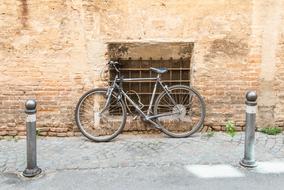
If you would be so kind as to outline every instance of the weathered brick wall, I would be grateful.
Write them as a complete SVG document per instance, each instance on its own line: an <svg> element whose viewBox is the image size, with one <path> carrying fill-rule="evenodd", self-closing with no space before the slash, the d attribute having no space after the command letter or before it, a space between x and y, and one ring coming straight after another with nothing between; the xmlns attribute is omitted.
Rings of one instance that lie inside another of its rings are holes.
<svg viewBox="0 0 284 190"><path fill-rule="evenodd" d="M284 14L282 9L280 8L284 6L284 2L280 1L279 4L276 4L277 9L277 12L274 17L276 17L275 20L276 20L275 27L276 34L275 39L276 37L275 44L276 44L275 51L275 67L274 86L275 96L277 97L274 105L275 107L273 111L272 111L274 114L273 121L270 123L274 123L279 126L284 126ZM272 98L274 97L269 97Z"/></svg>
<svg viewBox="0 0 284 190"><path fill-rule="evenodd" d="M254 0L253 2L252 23L251 46L250 50L254 59L254 61L260 70L258 78L258 86L259 84L258 92L259 96L258 101L258 127L277 126L283 126L284 117L283 102L284 98L283 93L283 64L283 31L284 17L282 9L284 5L284 1L275 1L271 0L261 1Z"/></svg>
<svg viewBox="0 0 284 190"><path fill-rule="evenodd" d="M74 105L82 92L92 87L93 85L95 67L87 61L86 45L80 14L73 9L71 5L63 1L40 1L36 0L18 1L7 1L9 0L0 3L0 10L1 14L0 19L0 58L1 62L0 69L0 97L1 101L0 106L1 113L0 124L0 135L23 135L25 131L24 122L25 122L24 105L24 101L28 98L35 98L38 102L38 127L40 127L43 135L47 134L52 135L64 136L68 134L73 135L73 115Z"/></svg>
<svg viewBox="0 0 284 190"><path fill-rule="evenodd" d="M219 129L229 120L236 121L241 128L244 122L244 95L247 89L257 89L261 95L261 75L267 71L262 67L263 59L263 48L269 49L263 41L265 34L265 24L260 21L266 18L264 9L270 8L272 14L279 5L268 1L261 3L255 0L246 1L238 0L229 1L217 0L188 0L178 1L174 0L162 1L110 0L106 1L94 0L75 0L71 1L63 0L2 0L0 7L0 100L0 135L23 135L25 131L24 101L28 98L36 98L38 102L38 126L41 130L41 135L60 136L70 136L78 134L74 121L74 109L80 95L85 91L95 86L104 86L105 82L100 80L100 72L104 66L107 58L107 42L194 42L194 50L192 60L194 70L193 75L193 84L205 98L207 106L207 112L206 125ZM275 64L275 90L278 94L277 103L283 102L282 88L283 58L283 15L274 15L276 20L273 26L278 26L276 22L281 22L278 33L281 38L275 40L277 60ZM275 109L269 112L275 114L274 123L283 119L283 106L275 103ZM140 126L133 129L146 129ZM270 53L264 60L269 60ZM262 99L267 96L262 94Z"/></svg>

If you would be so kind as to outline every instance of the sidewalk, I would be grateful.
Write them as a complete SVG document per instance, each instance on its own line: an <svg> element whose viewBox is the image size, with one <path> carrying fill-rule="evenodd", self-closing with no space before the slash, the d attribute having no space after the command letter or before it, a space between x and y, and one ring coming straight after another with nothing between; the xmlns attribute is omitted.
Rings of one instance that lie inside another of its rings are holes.
<svg viewBox="0 0 284 190"><path fill-rule="evenodd" d="M96 174L105 171L112 171L107 175L110 175L120 171L116 177L123 176L125 171L138 172L142 180L141 174L145 174L150 170L157 177L154 170L160 168L171 168L172 171L180 172L180 168L184 168L189 165L210 165L227 164L235 167L239 167L239 162L244 153L244 133L239 133L233 138L224 133L216 133L210 138L208 134L204 133L189 138L179 139L168 138L162 134L153 136L145 135L121 135L113 141L106 143L96 143L89 141L84 137L64 138L43 138L39 137L37 142L38 152L38 166L45 172L40 180L48 179L48 177L60 172L63 176L69 173L90 171ZM25 169L26 163L26 155L25 139L16 140L0 140L0 175L4 176L0 180L0 189L15 186L25 180L20 177L15 177ZM256 140L255 153L257 161L275 161L284 162L284 133L274 136L270 136L260 133L256 133ZM17 182L13 181L7 184L8 178L13 178ZM83 177L78 174L73 174L76 176L81 176L83 181L88 176ZM185 176L182 173L179 179Z"/></svg>

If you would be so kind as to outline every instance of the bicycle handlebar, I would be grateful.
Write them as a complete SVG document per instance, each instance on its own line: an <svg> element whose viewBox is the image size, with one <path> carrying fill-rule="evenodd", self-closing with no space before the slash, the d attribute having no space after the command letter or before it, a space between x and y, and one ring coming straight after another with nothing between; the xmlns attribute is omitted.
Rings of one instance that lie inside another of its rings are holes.
<svg viewBox="0 0 284 190"><path fill-rule="evenodd" d="M122 65L117 61L109 61L108 64L111 65Z"/></svg>
<svg viewBox="0 0 284 190"><path fill-rule="evenodd" d="M113 67L118 73L120 72L118 68L116 67L122 65L117 61L109 61L108 64L109 65Z"/></svg>

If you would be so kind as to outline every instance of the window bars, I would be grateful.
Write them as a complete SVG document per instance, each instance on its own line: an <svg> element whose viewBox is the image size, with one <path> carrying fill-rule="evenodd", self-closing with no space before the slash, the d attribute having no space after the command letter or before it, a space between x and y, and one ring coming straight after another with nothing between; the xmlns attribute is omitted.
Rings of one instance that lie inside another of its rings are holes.
<svg viewBox="0 0 284 190"><path fill-rule="evenodd" d="M175 59L171 58L169 59L165 59L161 58L157 60L152 58L146 59L141 58L139 59L120 59L118 60L121 64L120 68L121 74L124 78L150 78L155 77L158 75L150 70L150 67L164 67L168 68L168 72L161 75L162 82L169 86L180 84L185 85L190 85L190 57L184 58L181 57L180 59ZM145 112L148 108L154 85L156 81L123 81L123 89L130 97L133 100L139 105L138 101L142 102L143 110ZM109 84L113 81L116 74L115 69L110 69L110 73ZM127 104L128 110L130 113L134 111L134 106ZM162 91L158 87L156 94L156 96Z"/></svg>

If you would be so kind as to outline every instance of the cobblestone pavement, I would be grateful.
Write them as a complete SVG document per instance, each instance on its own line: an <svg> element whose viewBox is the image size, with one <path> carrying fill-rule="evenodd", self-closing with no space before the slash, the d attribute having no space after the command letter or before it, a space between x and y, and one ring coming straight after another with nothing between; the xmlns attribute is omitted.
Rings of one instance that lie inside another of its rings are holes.
<svg viewBox="0 0 284 190"><path fill-rule="evenodd" d="M37 144L38 152L38 166L45 171L52 171L84 169L113 168L158 166L157 167L172 165L176 166L190 164L225 164L238 165L239 160L243 157L244 143L244 133L239 133L233 138L224 133L216 133L211 137L206 133L200 133L193 137L181 139L168 138L162 135L121 135L113 141L106 143L98 143L92 142L83 137L61 138L38 138ZM19 140L0 140L0 173L18 173L24 170L26 165L26 142L24 138ZM256 139L255 154L258 161L284 160L284 133L274 136L270 136L260 133L256 133Z"/></svg>

